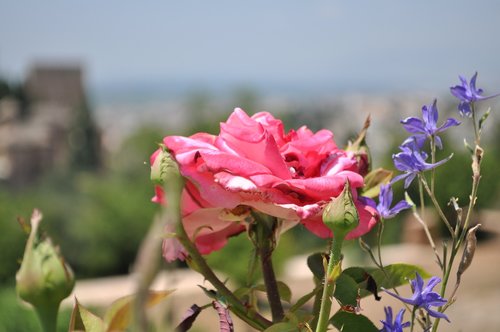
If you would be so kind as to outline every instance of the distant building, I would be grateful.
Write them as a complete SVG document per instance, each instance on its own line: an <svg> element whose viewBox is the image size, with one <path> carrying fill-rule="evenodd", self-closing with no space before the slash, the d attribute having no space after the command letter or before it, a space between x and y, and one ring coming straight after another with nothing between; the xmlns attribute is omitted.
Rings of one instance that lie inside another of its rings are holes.
<svg viewBox="0 0 500 332"><path fill-rule="evenodd" d="M100 143L99 134L88 108L82 77L82 69L78 66L37 65L30 71L24 84L24 90L28 105L21 105L20 101L12 97L5 97L0 100L0 180L17 187L32 183L47 171L55 169L64 170L74 168L79 161L82 167L94 168L99 166L100 156ZM27 107L27 111L22 114L20 106Z"/></svg>

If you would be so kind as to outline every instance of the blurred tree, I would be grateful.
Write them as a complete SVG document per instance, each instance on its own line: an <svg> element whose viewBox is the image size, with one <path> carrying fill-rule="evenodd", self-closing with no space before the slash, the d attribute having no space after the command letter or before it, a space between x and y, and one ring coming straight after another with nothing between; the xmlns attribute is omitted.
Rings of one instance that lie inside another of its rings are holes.
<svg viewBox="0 0 500 332"><path fill-rule="evenodd" d="M93 119L90 108L87 102L85 100L80 106L76 108L72 126L71 126L68 138L70 147L70 165L73 170L98 170L102 164L101 161L101 154L100 133Z"/></svg>

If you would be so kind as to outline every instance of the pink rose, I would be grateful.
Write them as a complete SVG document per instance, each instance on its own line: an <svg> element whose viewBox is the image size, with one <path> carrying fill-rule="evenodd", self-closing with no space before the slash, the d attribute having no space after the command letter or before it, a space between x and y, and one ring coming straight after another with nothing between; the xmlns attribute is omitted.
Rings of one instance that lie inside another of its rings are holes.
<svg viewBox="0 0 500 332"><path fill-rule="evenodd" d="M266 112L257 113L251 117L237 107L225 123L220 123L220 134L216 136L205 133L198 133L190 137L168 136L164 138L164 143L176 160L182 174L187 180L182 199L183 224L201 252L207 254L224 246L228 238L247 229L245 219L249 214L251 208L266 214L282 219L285 230L300 222L309 230L322 238L331 237L331 231L323 224L321 219L323 207L333 197L337 197L341 192L347 178L353 190L353 197L360 216L359 226L347 235L347 239L356 238L366 233L376 224L378 217L376 210L358 198L356 188L363 187L363 180L357 160L352 152L347 152L337 147L329 130L321 130L314 133L305 126L285 134L283 123ZM158 186L153 201L162 203L164 194ZM158 152L151 157L152 165Z"/></svg>

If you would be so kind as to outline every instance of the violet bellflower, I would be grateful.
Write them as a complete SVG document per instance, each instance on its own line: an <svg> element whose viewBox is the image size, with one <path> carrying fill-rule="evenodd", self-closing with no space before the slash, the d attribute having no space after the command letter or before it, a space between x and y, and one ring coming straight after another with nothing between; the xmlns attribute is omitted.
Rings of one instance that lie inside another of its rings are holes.
<svg viewBox="0 0 500 332"><path fill-rule="evenodd" d="M411 183L419 173L438 167L450 159L452 155L442 160L435 163L428 163L424 160L427 158L427 154L419 148L415 140L404 142L400 147L401 152L392 156L395 167L400 171L405 173L397 176L390 182L392 184L402 179L405 179L404 188L408 188Z"/></svg>
<svg viewBox="0 0 500 332"><path fill-rule="evenodd" d="M408 322L402 323L405 310L406 309L401 309L393 322L393 315L392 308L390 307L385 307L384 309L386 317L386 321L382 320L381 322L383 326L380 332L402 332L403 328L408 327L410 326L410 322Z"/></svg>
<svg viewBox="0 0 500 332"><path fill-rule="evenodd" d="M461 85L457 85L450 88L450 92L461 101L458 107L461 117L471 117L472 113L471 104L477 101L488 99L496 97L500 95L500 93L490 96L482 96L483 90L476 87L477 71L471 79L469 83L466 78L460 75L459 76L460 82L461 80Z"/></svg>
<svg viewBox="0 0 500 332"><path fill-rule="evenodd" d="M439 136L437 135L452 126L457 126L461 123L453 118L448 118L441 126L437 127L438 115L437 102L435 99L432 105L424 105L422 108L422 119L414 117L409 117L401 121L405 129L414 135L408 140L414 139L419 147L423 146L426 139L433 137L438 148L442 149L442 142Z"/></svg>
<svg viewBox="0 0 500 332"><path fill-rule="evenodd" d="M412 207L409 203L404 200L399 201L398 203L391 208L391 206L393 199L393 193L391 185L387 184L380 187L379 202L376 208L382 218L387 219L393 218L395 216L400 212L405 209Z"/></svg>
<svg viewBox="0 0 500 332"><path fill-rule="evenodd" d="M412 298L404 298L383 288L383 290L390 295L402 301L403 302L414 306L426 310L430 316L437 318L441 318L446 319L449 323L450 321L444 313L431 309L431 306L438 307L442 306L447 303L447 300L443 299L439 294L433 291L433 289L441 280L440 278L435 276L430 279L426 287L424 287L424 282L421 276L416 271L416 277L410 281L413 292Z"/></svg>

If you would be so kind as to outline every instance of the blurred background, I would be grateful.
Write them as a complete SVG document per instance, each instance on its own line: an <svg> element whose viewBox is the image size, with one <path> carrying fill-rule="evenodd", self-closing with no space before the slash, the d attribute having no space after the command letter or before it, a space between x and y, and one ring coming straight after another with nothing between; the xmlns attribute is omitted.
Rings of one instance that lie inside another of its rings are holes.
<svg viewBox="0 0 500 332"><path fill-rule="evenodd" d="M458 73L470 77L478 70L478 84L487 95L500 92L500 45L498 41L500 2L492 0L468 1L322 1L294 2L286 1L237 3L230 1L203 3L191 1L125 3L121 1L49 2L0 0L0 331L37 331L36 321L22 318L13 287L26 239L15 219L28 218L35 206L43 210L45 229L51 234L80 279L128 274L137 250L157 208L149 201L154 192L149 180L149 156L164 136L175 134L189 135L200 130L217 134L219 122L225 120L235 106L250 112L269 111L284 121L288 129L306 125L314 130L328 128L334 132L337 145L342 146L361 128L365 117L370 113L373 121L368 136L375 167L392 168L391 156L406 134L398 121L407 116L420 116L420 108L437 97L441 118L458 117L457 102L449 93L449 87L458 83ZM470 185L469 157L463 145L463 138L473 141L469 121L458 129L451 129L440 156L456 153L442 172L450 181L439 186L439 198L444 203L453 195L466 203ZM495 172L500 161L498 101L488 100L480 106L493 108L483 143L486 152L477 209L493 214L500 208L499 185ZM235 283L245 279L246 259L250 250L242 235L231 240L227 248L209 257L218 270L235 275ZM286 262L293 256L323 249L325 244L298 227L283 237L276 257L278 270L284 273ZM407 213L388 224L384 243L419 242L412 235L415 230L404 231ZM493 237L495 226L484 230L484 239ZM400 198L403 188L396 188Z"/></svg>

